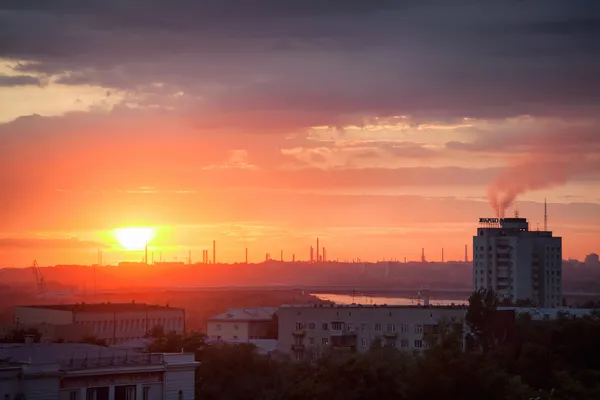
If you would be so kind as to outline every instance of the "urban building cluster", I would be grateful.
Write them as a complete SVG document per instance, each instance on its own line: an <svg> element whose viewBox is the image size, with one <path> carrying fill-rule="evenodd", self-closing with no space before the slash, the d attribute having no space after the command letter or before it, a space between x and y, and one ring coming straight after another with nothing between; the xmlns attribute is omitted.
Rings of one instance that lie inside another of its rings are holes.
<svg viewBox="0 0 600 400"><path fill-rule="evenodd" d="M28 399L53 400L190 400L194 398L194 372L197 366L193 354L153 354L145 352L139 341L148 341L147 334L158 325L168 332L185 333L185 310L173 307L131 303L101 303L95 304L21 306L15 307L15 321L11 324L0 328L0 334L21 328L37 328L42 334L41 343L0 344L0 398L11 400L24 396ZM298 361L315 359L328 351L364 352L376 345L391 347L406 351L419 352L431 345L444 327L456 323L464 323L467 306L438 306L429 304L429 291L422 290L423 305L410 306L368 305L283 305L279 307L234 308L208 319L206 328L207 342L254 343L261 352L287 355ZM562 246L560 237L554 237L550 231L531 231L525 218L486 219L482 218L473 239L473 289L492 289L505 299L517 304L521 300L529 303L527 311L535 318L556 318L562 304ZM86 337L91 336L105 341L109 347L69 343L54 343L59 339L68 342ZM514 321L514 315L524 310L513 306L500 308ZM579 310L579 314L585 314L590 310Z"/></svg>

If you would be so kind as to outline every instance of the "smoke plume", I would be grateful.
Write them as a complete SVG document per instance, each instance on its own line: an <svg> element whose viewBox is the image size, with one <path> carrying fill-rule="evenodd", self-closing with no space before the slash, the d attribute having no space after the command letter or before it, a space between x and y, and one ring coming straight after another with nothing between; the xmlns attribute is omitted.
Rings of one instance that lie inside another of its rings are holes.
<svg viewBox="0 0 600 400"><path fill-rule="evenodd" d="M498 218L503 218L507 210L514 202L517 196L533 190L547 189L564 185L575 174L588 170L589 165L583 160L566 159L558 160L541 159L532 155L532 159L512 165L501 171L488 188L488 196L491 207L494 209Z"/></svg>

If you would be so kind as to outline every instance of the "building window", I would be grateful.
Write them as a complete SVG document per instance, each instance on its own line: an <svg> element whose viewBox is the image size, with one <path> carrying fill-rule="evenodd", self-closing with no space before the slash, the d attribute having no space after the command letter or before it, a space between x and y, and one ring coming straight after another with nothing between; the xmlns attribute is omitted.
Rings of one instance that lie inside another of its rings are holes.
<svg viewBox="0 0 600 400"><path fill-rule="evenodd" d="M361 340L361 345L364 349L365 348L368 346L368 340L364 338L362 339Z"/></svg>
<svg viewBox="0 0 600 400"><path fill-rule="evenodd" d="M309 343L310 345L314 345L315 344L315 340L312 336L310 339L309 337Z"/></svg>
<svg viewBox="0 0 600 400"><path fill-rule="evenodd" d="M332 322L331 327L332 330L335 331L339 331L343 330L344 326L344 323L342 322Z"/></svg>
<svg viewBox="0 0 600 400"><path fill-rule="evenodd" d="M408 324L401 324L400 327L402 333L408 333L409 328Z"/></svg>
<svg viewBox="0 0 600 400"><path fill-rule="evenodd" d="M415 331L414 329L415 334L422 334L423 332L423 326L421 325L415 325Z"/></svg>
<svg viewBox="0 0 600 400"><path fill-rule="evenodd" d="M309 323L309 328L310 330L314 330L315 328L315 323Z"/></svg>
<svg viewBox="0 0 600 400"><path fill-rule="evenodd" d="M70 392L69 393L69 400L79 400L79 391L72 391Z"/></svg>
<svg viewBox="0 0 600 400"><path fill-rule="evenodd" d="M350 331L354 331L354 324L352 323L348 323L347 326L347 330Z"/></svg>
<svg viewBox="0 0 600 400"><path fill-rule="evenodd" d="M233 328L235 328L233 329L237 331L239 328L239 327L236 323Z"/></svg>
<svg viewBox="0 0 600 400"><path fill-rule="evenodd" d="M418 349L419 349L423 348L423 344L422 340L415 340L414 343L414 347Z"/></svg>
<svg viewBox="0 0 600 400"><path fill-rule="evenodd" d="M143 391L142 400L150 400L150 395L149 397L150 392L150 388L149 386L145 386L144 388L143 386Z"/></svg>
<svg viewBox="0 0 600 400"><path fill-rule="evenodd" d="M105 387L88 388L86 392L86 400L108 400L109 398L109 387L107 386ZM116 396L115 399L116 400Z"/></svg>
<svg viewBox="0 0 600 400"><path fill-rule="evenodd" d="M326 331L329 330L328 325L328 323L323 323L322 325L322 329Z"/></svg>
<svg viewBox="0 0 600 400"><path fill-rule="evenodd" d="M238 336L233 336L233 340L236 341L238 340Z"/></svg>
<svg viewBox="0 0 600 400"><path fill-rule="evenodd" d="M361 330L363 331L367 330L368 325L366 323L362 323L361 326Z"/></svg>
<svg viewBox="0 0 600 400"><path fill-rule="evenodd" d="M296 325L296 330L298 331L304 329L304 324L300 322L297 322Z"/></svg>
<svg viewBox="0 0 600 400"><path fill-rule="evenodd" d="M396 330L396 325L394 324L388 324L387 326L388 332L395 332Z"/></svg>
<svg viewBox="0 0 600 400"><path fill-rule="evenodd" d="M375 331L381 331L381 325L380 323L376 323L375 326Z"/></svg>
<svg viewBox="0 0 600 400"><path fill-rule="evenodd" d="M178 392L178 400L183 400L183 392L184 391L180 390Z"/></svg>
<svg viewBox="0 0 600 400"><path fill-rule="evenodd" d="M408 339L401 339L401 347L404 348L408 348L409 344Z"/></svg>
<svg viewBox="0 0 600 400"><path fill-rule="evenodd" d="M216 337L218 341L220 341L222 337L219 335Z"/></svg>
<svg viewBox="0 0 600 400"><path fill-rule="evenodd" d="M222 326L219 324L217 324L216 327L217 331L221 331L222 330Z"/></svg>
<svg viewBox="0 0 600 400"><path fill-rule="evenodd" d="M324 346L328 346L329 343L329 339L327 338L322 338L322 345Z"/></svg>

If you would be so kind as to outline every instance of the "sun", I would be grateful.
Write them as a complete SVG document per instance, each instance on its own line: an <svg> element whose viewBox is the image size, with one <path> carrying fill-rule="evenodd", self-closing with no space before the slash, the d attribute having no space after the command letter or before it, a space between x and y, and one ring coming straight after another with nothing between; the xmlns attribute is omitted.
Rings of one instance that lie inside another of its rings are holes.
<svg viewBox="0 0 600 400"><path fill-rule="evenodd" d="M116 238L123 248L130 251L139 251L145 249L146 245L151 241L154 235L154 229L150 228L140 227L129 227L127 228L120 228L115 230L114 233Z"/></svg>

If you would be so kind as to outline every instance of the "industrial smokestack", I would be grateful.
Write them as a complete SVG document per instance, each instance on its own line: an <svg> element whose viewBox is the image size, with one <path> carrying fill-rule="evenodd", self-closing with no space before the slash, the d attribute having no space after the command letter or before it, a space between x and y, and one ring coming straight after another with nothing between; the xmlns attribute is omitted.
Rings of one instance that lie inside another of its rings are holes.
<svg viewBox="0 0 600 400"><path fill-rule="evenodd" d="M322 261L325 262L326 262L326 250L324 246L322 249Z"/></svg>
<svg viewBox="0 0 600 400"><path fill-rule="evenodd" d="M311 263L314 262L314 250L312 246L310 246L310 261Z"/></svg>
<svg viewBox="0 0 600 400"><path fill-rule="evenodd" d="M422 249L422 263L426 262L425 261L425 252L423 247Z"/></svg>
<svg viewBox="0 0 600 400"><path fill-rule="evenodd" d="M147 266L148 264L148 243L146 242L145 249L144 262Z"/></svg>
<svg viewBox="0 0 600 400"><path fill-rule="evenodd" d="M248 264L248 248L246 248L245 251L245 263Z"/></svg>
<svg viewBox="0 0 600 400"><path fill-rule="evenodd" d="M213 240L213 264L216 264L216 240Z"/></svg>
<svg viewBox="0 0 600 400"><path fill-rule="evenodd" d="M441 262L444 263L444 248L442 248L441 257Z"/></svg>
<svg viewBox="0 0 600 400"><path fill-rule="evenodd" d="M548 219L547 210L547 202L545 197L544 202L544 231L547 231L547 217Z"/></svg>
<svg viewBox="0 0 600 400"><path fill-rule="evenodd" d="M281 250L280 253L280 261L283 262L283 250Z"/></svg>
<svg viewBox="0 0 600 400"><path fill-rule="evenodd" d="M465 259L465 262L468 262L468 245L465 244L465 251L464 255Z"/></svg>
<svg viewBox="0 0 600 400"><path fill-rule="evenodd" d="M317 262L320 261L319 252L319 238L317 238L316 247L316 258Z"/></svg>

